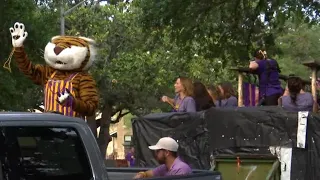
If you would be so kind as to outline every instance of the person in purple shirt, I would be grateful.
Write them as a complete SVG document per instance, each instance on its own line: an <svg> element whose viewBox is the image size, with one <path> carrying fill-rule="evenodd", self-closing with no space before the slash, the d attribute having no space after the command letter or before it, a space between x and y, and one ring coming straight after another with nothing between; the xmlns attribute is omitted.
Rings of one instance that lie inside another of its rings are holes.
<svg viewBox="0 0 320 180"><path fill-rule="evenodd" d="M238 101L236 97L235 96L235 92L231 83L227 82L223 82L225 83L220 83L218 86L220 96L216 102L215 100L215 106L218 107L237 107L238 105Z"/></svg>
<svg viewBox="0 0 320 180"><path fill-rule="evenodd" d="M278 100L281 95L282 95L283 91L279 77L280 69L276 60L272 59L268 59L266 51L260 50L256 50L253 55L255 59L251 61L249 66L250 70L254 73L258 75L259 79L259 105L271 106L278 105Z"/></svg>
<svg viewBox="0 0 320 180"><path fill-rule="evenodd" d="M127 159L128 165L129 167L133 167L135 164L134 148L135 147L131 147L130 151L129 151L125 157L126 161Z"/></svg>
<svg viewBox="0 0 320 180"><path fill-rule="evenodd" d="M173 139L169 137L163 137L158 141L156 145L150 146L148 148L155 151L155 155L157 160L161 165L152 170L147 171L143 172L139 172L133 179L146 178L164 176L185 175L191 174L192 170L189 165L182 161L177 155L178 148L179 146L177 142Z"/></svg>
<svg viewBox="0 0 320 180"><path fill-rule="evenodd" d="M297 112L300 111L312 111L314 102L312 94L304 91L304 85L301 79L302 78L292 76L288 79L286 92L284 94L280 99L280 103L283 108L289 111Z"/></svg>
<svg viewBox="0 0 320 180"><path fill-rule="evenodd" d="M196 104L194 98L193 100L194 89L193 84L191 79L184 77L181 77L177 78L175 85L174 84L176 96L174 99L168 98L170 97L164 96L162 97L162 101L167 103L171 105L173 107L173 111L176 112L196 112Z"/></svg>

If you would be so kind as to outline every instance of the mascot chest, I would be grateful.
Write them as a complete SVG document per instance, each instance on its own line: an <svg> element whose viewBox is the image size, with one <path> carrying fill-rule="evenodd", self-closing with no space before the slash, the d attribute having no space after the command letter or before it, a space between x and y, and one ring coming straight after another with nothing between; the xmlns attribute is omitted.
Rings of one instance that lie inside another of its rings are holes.
<svg viewBox="0 0 320 180"><path fill-rule="evenodd" d="M45 91L48 93L46 94L55 93L61 94L67 90L69 90L74 97L77 97L79 94L79 89L80 79L81 75L78 73L66 73L68 74L60 73L56 73L54 72L47 81L45 85Z"/></svg>

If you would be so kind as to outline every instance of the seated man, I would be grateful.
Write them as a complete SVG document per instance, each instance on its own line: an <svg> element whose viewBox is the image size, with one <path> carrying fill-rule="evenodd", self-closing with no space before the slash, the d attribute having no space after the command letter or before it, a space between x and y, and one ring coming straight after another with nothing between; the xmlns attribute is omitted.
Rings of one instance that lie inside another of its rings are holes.
<svg viewBox="0 0 320 180"><path fill-rule="evenodd" d="M183 175L191 174L192 172L191 168L187 164L180 160L177 156L177 151L179 146L177 142L173 139L169 137L164 137L159 140L156 145L152 146L149 146L149 150L150 149L155 151L155 155L157 160L161 165L152 170L151 170L144 172L139 172L134 178L134 179L145 178L162 176Z"/></svg>

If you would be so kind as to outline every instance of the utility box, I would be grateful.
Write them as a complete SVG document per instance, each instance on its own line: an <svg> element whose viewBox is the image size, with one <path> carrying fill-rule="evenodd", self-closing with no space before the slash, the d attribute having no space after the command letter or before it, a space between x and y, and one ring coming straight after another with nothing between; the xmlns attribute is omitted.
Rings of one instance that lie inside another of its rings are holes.
<svg viewBox="0 0 320 180"><path fill-rule="evenodd" d="M280 180L281 171L280 168L280 164L276 156L256 156L258 155L251 156L245 155L247 156L219 156L215 157L215 170L220 172L224 180Z"/></svg>

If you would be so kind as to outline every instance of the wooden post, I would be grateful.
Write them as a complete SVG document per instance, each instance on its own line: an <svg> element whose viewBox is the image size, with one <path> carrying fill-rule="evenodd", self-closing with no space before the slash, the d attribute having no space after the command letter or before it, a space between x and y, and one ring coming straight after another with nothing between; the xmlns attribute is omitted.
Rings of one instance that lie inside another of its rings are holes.
<svg viewBox="0 0 320 180"><path fill-rule="evenodd" d="M243 97L243 77L244 73L250 73L250 72L249 68L232 68L230 69L238 72L238 107L242 107L244 106Z"/></svg>
<svg viewBox="0 0 320 180"><path fill-rule="evenodd" d="M303 65L307 66L308 67L312 70L312 72L311 79L312 77L311 84L311 89L314 102L313 107L313 112L318 112L317 94L317 89L316 85L317 77L317 72L319 68L320 70L320 63L316 61L312 60L314 61L308 61L303 63Z"/></svg>
<svg viewBox="0 0 320 180"><path fill-rule="evenodd" d="M238 72L238 107L242 107L243 105L243 74L242 72Z"/></svg>
<svg viewBox="0 0 320 180"><path fill-rule="evenodd" d="M311 88L314 102L313 107L313 112L318 112L317 97L317 89L316 85L317 75L317 70L316 68L312 68L312 83Z"/></svg>

